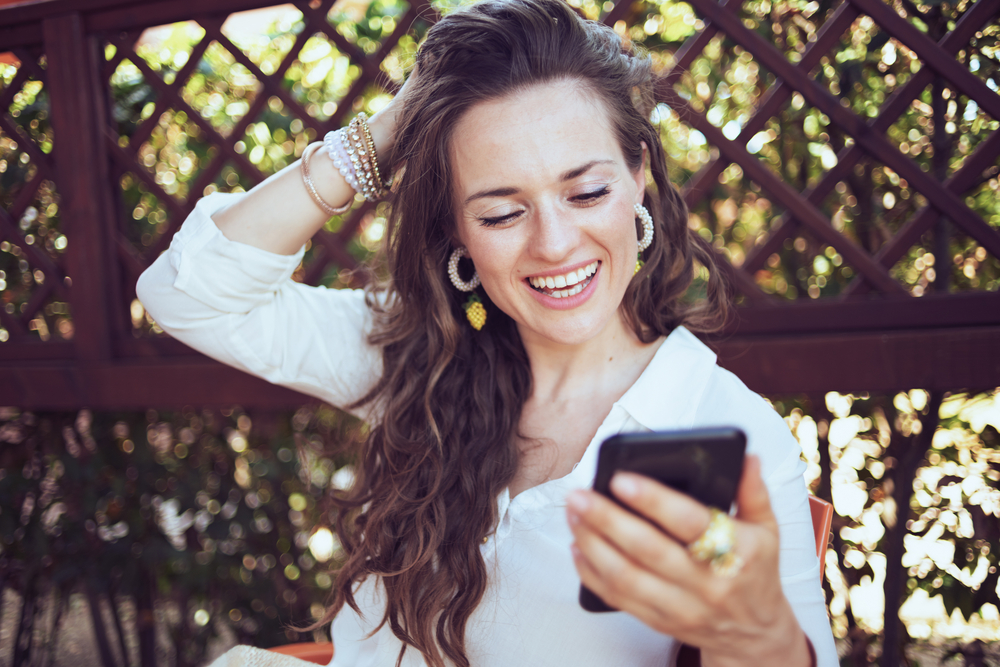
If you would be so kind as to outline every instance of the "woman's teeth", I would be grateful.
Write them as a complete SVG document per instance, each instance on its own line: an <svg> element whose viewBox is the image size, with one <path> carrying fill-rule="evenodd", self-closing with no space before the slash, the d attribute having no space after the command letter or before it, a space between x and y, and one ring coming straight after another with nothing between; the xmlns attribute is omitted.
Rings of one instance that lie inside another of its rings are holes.
<svg viewBox="0 0 1000 667"><path fill-rule="evenodd" d="M584 289L599 266L599 261L595 261L580 269L556 276L536 277L528 277L529 284L538 291L555 298L562 298L572 296L579 293Z"/></svg>

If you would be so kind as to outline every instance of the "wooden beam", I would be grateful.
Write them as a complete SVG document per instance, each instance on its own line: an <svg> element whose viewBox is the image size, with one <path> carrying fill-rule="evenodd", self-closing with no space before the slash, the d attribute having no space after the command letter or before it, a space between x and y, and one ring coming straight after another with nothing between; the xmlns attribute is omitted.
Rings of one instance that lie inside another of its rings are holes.
<svg viewBox="0 0 1000 667"><path fill-rule="evenodd" d="M97 409L141 410L150 407L180 407L187 405L210 407L223 407L235 405L281 408L295 407L316 400L291 390L285 389L203 357L124 364L81 365L70 363L5 364L0 370L0 405L13 405L29 409L71 410L86 407Z"/></svg>
<svg viewBox="0 0 1000 667"><path fill-rule="evenodd" d="M889 392L919 388L953 391L985 389L1000 386L1000 326L945 329L882 331L842 334L743 336L708 341L719 354L720 365L732 371L752 389L768 395L833 391L850 392ZM79 365L72 362L8 363L0 367L0 405L14 405L29 409L137 409L184 406L224 407L236 404L246 407L290 408L317 400L203 358L192 356L169 361L151 360L134 363Z"/></svg>
<svg viewBox="0 0 1000 667"><path fill-rule="evenodd" d="M963 293L931 294L919 297L828 299L769 302L736 309L733 321L724 333L728 336L776 336L784 334L827 334L858 333L867 331L912 329L917 330L990 326L1000 326L1000 292L972 291Z"/></svg>
<svg viewBox="0 0 1000 667"><path fill-rule="evenodd" d="M74 12L46 19L42 21L47 61L47 89L50 96L57 180L60 195L63 230L71 241L66 254L67 272L73 282L69 295L74 321L74 343L79 359L93 362L111 358L110 311L108 300L109 273L105 227L111 219L103 197L107 190L108 177L102 141L101 104L102 89L96 79L98 54L95 39L85 34L82 17Z"/></svg>
<svg viewBox="0 0 1000 667"><path fill-rule="evenodd" d="M719 354L719 364L737 374L752 390L768 395L836 391L843 392L892 392L917 388L951 391L992 389L1000 385L1000 327L914 331L897 331L801 336L789 335L730 339L712 344Z"/></svg>

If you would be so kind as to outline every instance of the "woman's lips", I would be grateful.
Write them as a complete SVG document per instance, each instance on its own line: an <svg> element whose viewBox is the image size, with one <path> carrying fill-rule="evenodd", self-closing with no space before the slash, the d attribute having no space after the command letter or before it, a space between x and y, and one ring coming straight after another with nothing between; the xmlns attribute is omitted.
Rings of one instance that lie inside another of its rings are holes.
<svg viewBox="0 0 1000 667"><path fill-rule="evenodd" d="M541 293L554 298L564 298L573 296L581 292L591 280L599 265L599 261L596 260L585 266L561 274L545 276L534 276L527 278L527 282L535 290Z"/></svg>
<svg viewBox="0 0 1000 667"><path fill-rule="evenodd" d="M537 287L532 285L532 281L539 285L540 279L536 277L529 278L525 281L534 296L543 305L549 308L560 310L571 309L585 302L595 292L601 265L600 261L596 261L579 270L587 271L591 269L591 273L571 286L564 288L547 288L547 281L550 277L546 277L546 287ZM554 285L555 278L551 276Z"/></svg>

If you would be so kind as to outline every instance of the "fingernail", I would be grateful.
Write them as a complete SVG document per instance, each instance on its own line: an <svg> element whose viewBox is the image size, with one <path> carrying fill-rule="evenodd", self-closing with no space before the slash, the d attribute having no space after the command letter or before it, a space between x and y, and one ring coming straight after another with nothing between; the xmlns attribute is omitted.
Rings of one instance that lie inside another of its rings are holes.
<svg viewBox="0 0 1000 667"><path fill-rule="evenodd" d="M590 507L591 501L583 491L573 491L567 498L567 505L573 510L580 513L584 512Z"/></svg>
<svg viewBox="0 0 1000 667"><path fill-rule="evenodd" d="M579 525L581 520L578 514L575 511L571 510L567 512L567 521L571 526L575 526Z"/></svg>
<svg viewBox="0 0 1000 667"><path fill-rule="evenodd" d="M572 557L576 560L582 559L582 555L580 550L576 543L572 543L570 548Z"/></svg>
<svg viewBox="0 0 1000 667"><path fill-rule="evenodd" d="M637 496L639 492L638 484L632 476L619 473L614 476L611 481L611 488L615 495L621 498L633 498Z"/></svg>

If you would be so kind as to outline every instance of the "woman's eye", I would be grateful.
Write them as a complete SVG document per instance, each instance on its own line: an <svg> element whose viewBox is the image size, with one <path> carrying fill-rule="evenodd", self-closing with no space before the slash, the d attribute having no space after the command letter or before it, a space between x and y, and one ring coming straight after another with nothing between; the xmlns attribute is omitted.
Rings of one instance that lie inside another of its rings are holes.
<svg viewBox="0 0 1000 667"><path fill-rule="evenodd" d="M609 193L609 186L605 186L600 189L588 192L572 197L573 201L585 202L595 200L601 198Z"/></svg>
<svg viewBox="0 0 1000 667"><path fill-rule="evenodd" d="M520 210L516 212L510 213L502 216L492 217L484 217L480 218L480 221L483 226L489 227L501 225L512 221L520 215Z"/></svg>

